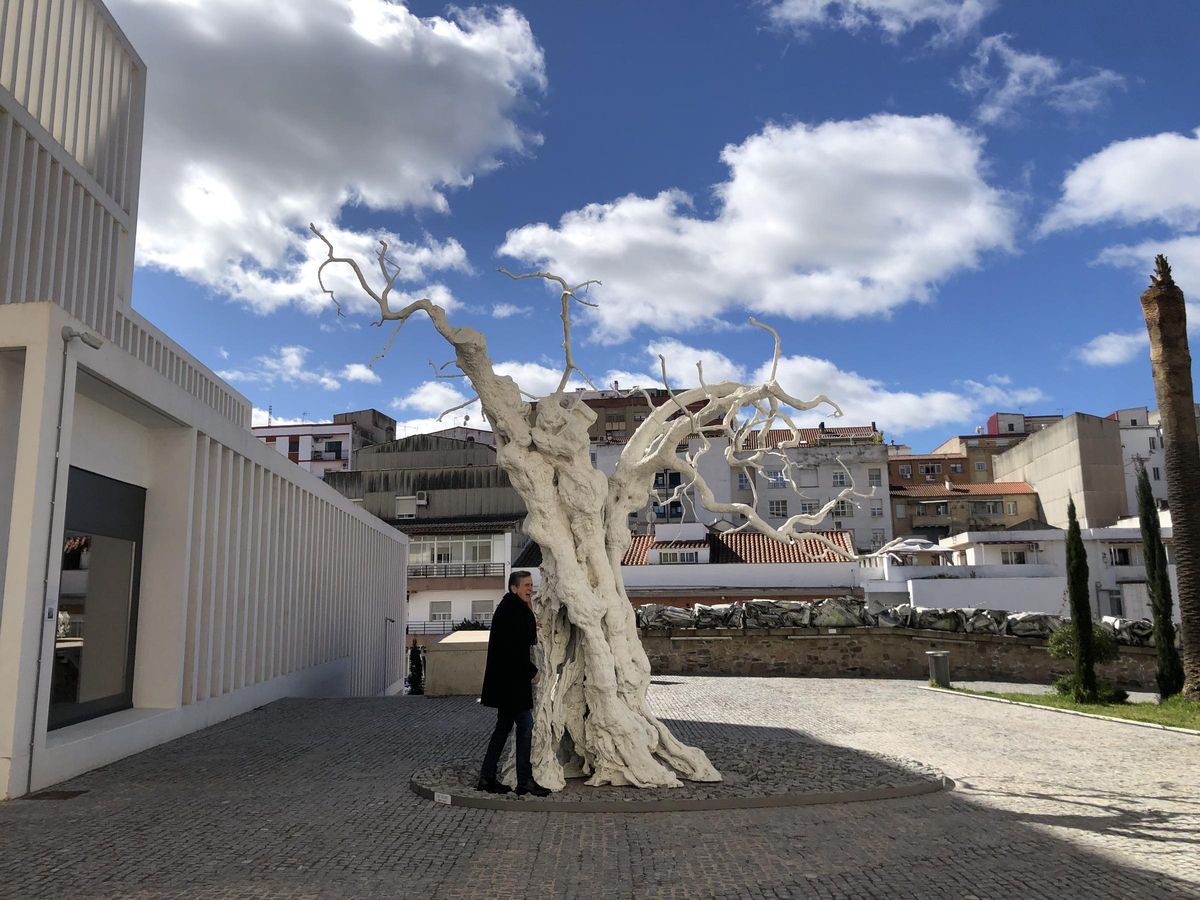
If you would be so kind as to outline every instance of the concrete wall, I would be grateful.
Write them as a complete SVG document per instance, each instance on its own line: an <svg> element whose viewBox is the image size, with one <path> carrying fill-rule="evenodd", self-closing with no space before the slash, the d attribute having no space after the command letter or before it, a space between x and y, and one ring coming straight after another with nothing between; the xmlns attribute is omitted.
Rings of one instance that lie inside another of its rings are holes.
<svg viewBox="0 0 1200 900"><path fill-rule="evenodd" d="M60 329L87 327L52 303L0 305L0 334L20 352L0 354L0 376L18 395L4 391L0 416L17 427L0 435L0 472L9 472L0 496L4 602L0 610L0 797L24 792L32 747L32 785L35 789L289 694L379 694L402 684L406 539L267 447L217 409L109 341L96 351L75 340L64 346ZM146 488L146 514L133 687L134 708L47 733L46 724L51 668L36 661L52 658L68 463ZM59 392L63 393L61 465L55 461Z"/></svg>
<svg viewBox="0 0 1200 900"><path fill-rule="evenodd" d="M1068 608L1065 600L1066 582L1065 576L1050 577L1019 577L960 579L921 579L908 581L909 602L916 606L937 608L952 607L973 607L1017 611L1040 612L1064 615Z"/></svg>
<svg viewBox="0 0 1200 900"><path fill-rule="evenodd" d="M876 628L844 629L774 629L762 632L718 629L706 630L642 631L642 641L655 674L760 675L836 677L848 676L923 679L928 678L927 650L949 650L952 680L990 680L1050 684L1055 676L1070 673L1072 662L1050 658L1042 640L1003 636L951 634L923 630ZM1155 690L1155 656L1153 648L1122 647L1118 661L1098 667L1099 675L1127 688Z"/></svg>
<svg viewBox="0 0 1200 900"><path fill-rule="evenodd" d="M477 697L481 691L486 664L488 643L490 632L464 631L453 633L425 648L425 695L434 697L464 695Z"/></svg>
<svg viewBox="0 0 1200 900"><path fill-rule="evenodd" d="M1077 413L1037 433L995 458L993 462L996 481L1025 481L1038 491L1046 522L1057 527L1066 528L1068 497L1074 498L1081 528L1111 526L1122 515L1126 505L1125 475L1119 422Z"/></svg>

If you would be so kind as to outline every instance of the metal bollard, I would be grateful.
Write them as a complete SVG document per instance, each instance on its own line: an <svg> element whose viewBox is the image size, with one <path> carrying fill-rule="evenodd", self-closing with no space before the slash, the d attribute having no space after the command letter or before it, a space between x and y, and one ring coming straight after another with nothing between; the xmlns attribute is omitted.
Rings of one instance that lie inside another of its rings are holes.
<svg viewBox="0 0 1200 900"><path fill-rule="evenodd" d="M929 664L929 680L940 687L950 688L949 659L949 651L925 651Z"/></svg>

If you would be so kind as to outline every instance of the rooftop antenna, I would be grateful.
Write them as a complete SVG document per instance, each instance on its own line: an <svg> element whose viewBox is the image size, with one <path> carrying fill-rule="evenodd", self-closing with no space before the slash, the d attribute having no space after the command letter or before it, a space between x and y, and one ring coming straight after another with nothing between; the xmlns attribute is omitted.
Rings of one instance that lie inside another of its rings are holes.
<svg viewBox="0 0 1200 900"><path fill-rule="evenodd" d="M268 409L268 420L267 425L270 426L272 421L273 410L273 406L269 404Z"/></svg>

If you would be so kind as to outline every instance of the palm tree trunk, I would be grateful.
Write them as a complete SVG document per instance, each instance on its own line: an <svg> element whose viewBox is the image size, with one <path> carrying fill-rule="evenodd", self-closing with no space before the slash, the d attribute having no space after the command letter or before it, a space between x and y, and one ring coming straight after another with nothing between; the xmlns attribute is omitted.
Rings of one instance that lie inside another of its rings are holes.
<svg viewBox="0 0 1200 900"><path fill-rule="evenodd" d="M1177 571L1178 598L1181 620L1182 657L1185 679L1182 694L1189 701L1200 702L1200 491L1200 448L1198 444L1190 353L1188 345L1184 293L1174 282L1166 258L1159 254L1151 285L1140 297L1150 340L1150 355L1164 443L1165 466L1172 523L1172 545Z"/></svg>

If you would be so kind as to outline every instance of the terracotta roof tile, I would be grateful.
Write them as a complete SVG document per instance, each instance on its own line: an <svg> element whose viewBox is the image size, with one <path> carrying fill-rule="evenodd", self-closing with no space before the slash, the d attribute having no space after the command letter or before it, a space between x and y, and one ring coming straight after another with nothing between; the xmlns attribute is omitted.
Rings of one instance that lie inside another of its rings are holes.
<svg viewBox="0 0 1200 900"><path fill-rule="evenodd" d="M1005 483L972 483L952 484L948 489L944 483L931 484L891 485L890 490L891 497L914 497L945 498L965 496L996 496L1037 494L1036 488L1026 483L1016 482Z"/></svg>

